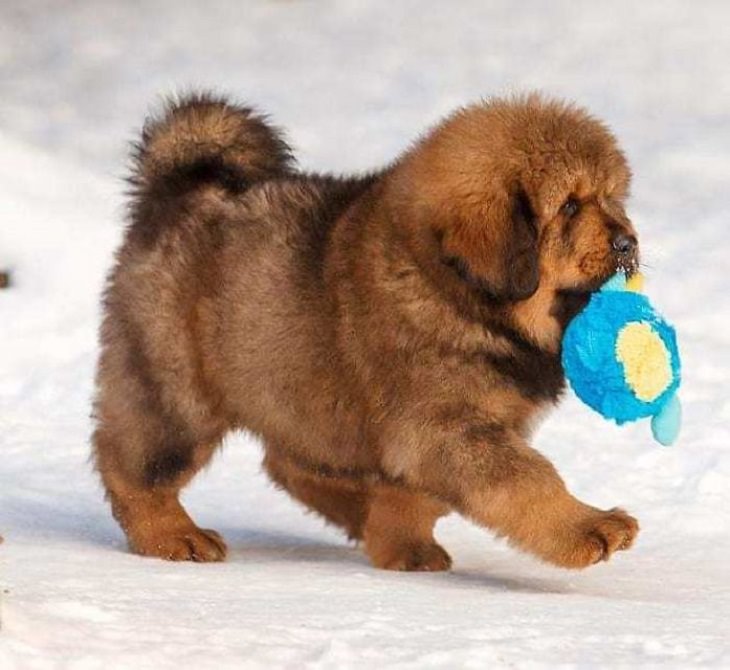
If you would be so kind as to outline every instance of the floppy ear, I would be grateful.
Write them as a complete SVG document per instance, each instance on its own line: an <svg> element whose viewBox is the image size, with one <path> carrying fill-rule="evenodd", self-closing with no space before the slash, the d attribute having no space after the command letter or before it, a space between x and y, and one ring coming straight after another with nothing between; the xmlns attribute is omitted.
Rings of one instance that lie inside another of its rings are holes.
<svg viewBox="0 0 730 670"><path fill-rule="evenodd" d="M539 284L539 269L537 219L527 195L520 185L504 192L502 198L489 203L477 213L460 219L443 231L442 246L445 261L454 268L463 280L496 301L517 301L525 299L534 294Z"/></svg>

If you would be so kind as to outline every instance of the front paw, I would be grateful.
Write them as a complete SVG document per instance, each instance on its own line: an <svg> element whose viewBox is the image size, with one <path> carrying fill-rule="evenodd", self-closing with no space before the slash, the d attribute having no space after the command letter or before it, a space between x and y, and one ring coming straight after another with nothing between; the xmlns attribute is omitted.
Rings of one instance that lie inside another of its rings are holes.
<svg viewBox="0 0 730 670"><path fill-rule="evenodd" d="M437 542L412 541L399 544L383 546L375 548L371 546L368 552L373 566L382 569L400 571L445 571L451 568L452 561L448 553Z"/></svg>
<svg viewBox="0 0 730 670"><path fill-rule="evenodd" d="M626 550L631 547L639 531L638 521L623 510L616 508L608 511L592 510L581 519L573 521L567 529L556 538L555 553L551 558L551 562L566 568L580 569L609 559L614 552Z"/></svg>

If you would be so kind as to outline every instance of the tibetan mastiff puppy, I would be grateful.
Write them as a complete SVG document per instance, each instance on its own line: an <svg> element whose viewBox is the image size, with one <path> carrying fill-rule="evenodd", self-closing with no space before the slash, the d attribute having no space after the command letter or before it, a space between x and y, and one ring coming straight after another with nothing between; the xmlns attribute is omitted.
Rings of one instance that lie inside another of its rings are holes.
<svg viewBox="0 0 730 670"><path fill-rule="evenodd" d="M209 95L191 95L169 104L162 115L148 121L135 151L129 224L105 292L93 441L96 464L112 507L133 552L173 560L220 561L227 549L219 533L198 527L180 503L179 491L207 463L228 431L242 428L259 436L265 448L264 466L274 483L361 543L374 567L399 570L445 570L452 560L432 536L436 519L454 510L545 561L568 568L583 568L630 547L638 531L637 521L620 509L600 510L573 497L550 462L529 445L536 419L557 402L565 385L560 359L561 333L592 293L619 268L631 272L637 264L638 240L624 208L631 176L626 160L608 128L580 108L536 95L486 101L457 110L381 172L347 178L299 172L280 133L252 110Z"/></svg>

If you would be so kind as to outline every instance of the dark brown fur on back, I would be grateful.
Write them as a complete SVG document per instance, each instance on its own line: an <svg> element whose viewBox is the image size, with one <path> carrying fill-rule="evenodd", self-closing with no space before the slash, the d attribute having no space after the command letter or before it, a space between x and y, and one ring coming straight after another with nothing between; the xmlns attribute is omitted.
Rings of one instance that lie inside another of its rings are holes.
<svg viewBox="0 0 730 670"><path fill-rule="evenodd" d="M197 528L178 501L178 492L208 460L228 430L247 429L263 438L266 470L280 487L363 542L373 564L389 569L447 569L451 559L432 537L435 520L454 509L550 562L580 568L632 544L637 522L621 511L602 512L571 497L552 466L527 444L536 417L557 400L565 384L559 359L562 330L591 292L618 267L633 268L637 254L614 250L617 235L636 237L623 208L630 178L626 162L608 130L579 108L535 96L486 102L457 111L386 170L363 177L343 178L300 174L280 133L250 109L211 96L195 95L170 104L163 115L148 122L135 152L130 223L105 295L96 408L95 457L115 514L135 551L173 559L220 560L226 547L216 532Z"/></svg>

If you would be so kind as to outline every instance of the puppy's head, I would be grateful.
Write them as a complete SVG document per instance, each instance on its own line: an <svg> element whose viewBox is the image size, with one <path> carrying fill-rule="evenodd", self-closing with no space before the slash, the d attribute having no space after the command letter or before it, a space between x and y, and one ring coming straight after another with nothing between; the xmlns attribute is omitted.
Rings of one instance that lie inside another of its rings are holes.
<svg viewBox="0 0 730 670"><path fill-rule="evenodd" d="M409 190L412 216L422 235L432 233L440 260L452 277L493 305L512 306L538 329L540 320L555 312L555 301L564 296L586 296L619 269L635 270L639 251L636 234L624 211L631 173L611 131L581 109L534 95L524 98L486 102L457 112L415 146L399 168L408 180L400 185Z"/></svg>

